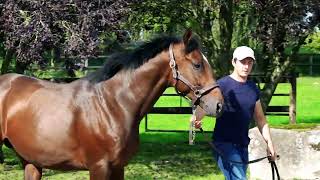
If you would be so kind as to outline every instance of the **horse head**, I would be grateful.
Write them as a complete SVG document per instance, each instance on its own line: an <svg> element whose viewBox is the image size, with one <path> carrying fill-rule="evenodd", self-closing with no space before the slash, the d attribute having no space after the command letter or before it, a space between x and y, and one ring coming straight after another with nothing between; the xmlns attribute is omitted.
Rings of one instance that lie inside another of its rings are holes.
<svg viewBox="0 0 320 180"><path fill-rule="evenodd" d="M169 48L170 62L170 66L172 70L171 84L176 90L180 94L189 98L192 102L194 107L198 105L205 111L207 115L212 116L220 116L223 111L223 97L215 78L211 67L207 59L201 51L198 43L192 36L191 30L187 30L183 37L183 41L175 44L171 44Z"/></svg>

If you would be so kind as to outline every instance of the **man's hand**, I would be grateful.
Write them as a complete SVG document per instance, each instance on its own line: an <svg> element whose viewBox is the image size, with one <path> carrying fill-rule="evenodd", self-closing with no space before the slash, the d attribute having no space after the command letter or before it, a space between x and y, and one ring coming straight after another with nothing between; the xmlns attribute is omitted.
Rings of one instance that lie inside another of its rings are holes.
<svg viewBox="0 0 320 180"><path fill-rule="evenodd" d="M202 124L201 120L195 120L194 124L195 122L195 127L196 129L200 129L202 126Z"/></svg>
<svg viewBox="0 0 320 180"><path fill-rule="evenodd" d="M268 160L269 158L269 161L274 161L278 159L280 157L278 156L277 155L275 151L274 151L273 147L270 148L269 146L267 149L267 156L269 156Z"/></svg>

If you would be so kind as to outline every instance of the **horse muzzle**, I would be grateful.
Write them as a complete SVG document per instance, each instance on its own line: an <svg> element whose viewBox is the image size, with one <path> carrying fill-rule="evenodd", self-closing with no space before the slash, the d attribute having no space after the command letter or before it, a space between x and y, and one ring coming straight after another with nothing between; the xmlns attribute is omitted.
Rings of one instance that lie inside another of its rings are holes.
<svg viewBox="0 0 320 180"><path fill-rule="evenodd" d="M223 101L222 101L215 97L211 97L211 98L200 99L199 105L206 113L206 115L211 116L217 117L217 118L221 116L223 112Z"/></svg>

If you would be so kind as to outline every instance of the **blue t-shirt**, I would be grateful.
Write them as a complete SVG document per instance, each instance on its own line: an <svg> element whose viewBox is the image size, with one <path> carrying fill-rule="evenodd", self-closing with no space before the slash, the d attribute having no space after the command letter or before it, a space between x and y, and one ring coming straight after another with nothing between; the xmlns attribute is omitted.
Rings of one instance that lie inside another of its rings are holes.
<svg viewBox="0 0 320 180"><path fill-rule="evenodd" d="M253 117L255 105L258 100L259 100L260 92L258 88L254 82L249 80L245 82L239 82L235 80L229 76L225 76L217 81L219 85L223 95L224 99L224 111L221 117L217 118L216 123L213 134L213 138L214 142L227 142L243 146L247 146L249 144L250 140L248 136L249 126L250 122Z"/></svg>

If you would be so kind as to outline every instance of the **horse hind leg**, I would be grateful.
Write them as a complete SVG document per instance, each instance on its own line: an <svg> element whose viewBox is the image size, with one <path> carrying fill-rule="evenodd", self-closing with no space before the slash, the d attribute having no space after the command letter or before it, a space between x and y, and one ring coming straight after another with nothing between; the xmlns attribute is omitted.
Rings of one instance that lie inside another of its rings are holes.
<svg viewBox="0 0 320 180"><path fill-rule="evenodd" d="M36 166L32 164L26 163L24 166L24 180L40 180L42 176L42 168L36 167Z"/></svg>
<svg viewBox="0 0 320 180"><path fill-rule="evenodd" d="M115 180L124 180L124 167L114 167L113 169L112 167L110 179Z"/></svg>

